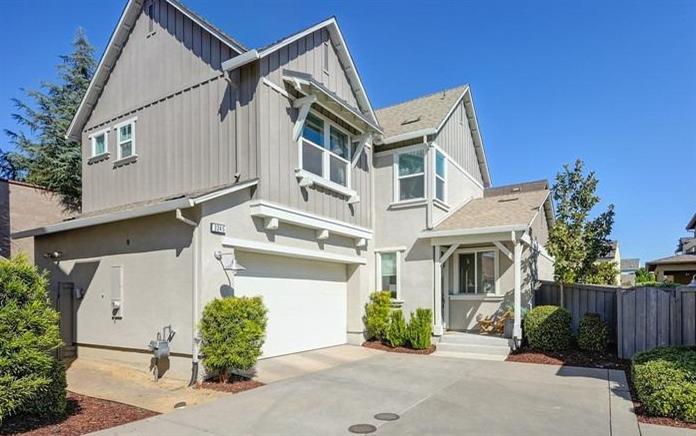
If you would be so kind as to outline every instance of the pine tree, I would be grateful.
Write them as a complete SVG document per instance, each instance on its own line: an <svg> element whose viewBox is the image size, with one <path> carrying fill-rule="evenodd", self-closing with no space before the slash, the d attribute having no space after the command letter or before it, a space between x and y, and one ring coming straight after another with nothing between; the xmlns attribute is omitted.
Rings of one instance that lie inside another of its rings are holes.
<svg viewBox="0 0 696 436"><path fill-rule="evenodd" d="M4 130L15 150L10 151L4 150L0 155L0 173L3 177L30 182L45 187L58 193L65 208L72 211L80 210L81 203L81 144L66 139L65 135L75 113L87 89L95 68L94 49L88 41L82 29L78 29L74 38L72 54L60 56L61 63L57 65L58 83L42 82L39 90L23 90L31 102L27 103L17 99L12 100L18 112L12 115L18 125L25 128L29 132Z"/></svg>
<svg viewBox="0 0 696 436"><path fill-rule="evenodd" d="M564 165L563 170L557 174L553 194L556 205L556 221L550 233L548 246L549 252L555 257L555 280L562 284L572 284L578 282L596 281L599 271L597 260L608 253L610 247L608 238L612 229L614 218L614 207L611 203L606 210L593 219L590 219L590 213L600 200L596 193L598 181L594 172L584 173L584 163L578 159L572 169L569 165Z"/></svg>

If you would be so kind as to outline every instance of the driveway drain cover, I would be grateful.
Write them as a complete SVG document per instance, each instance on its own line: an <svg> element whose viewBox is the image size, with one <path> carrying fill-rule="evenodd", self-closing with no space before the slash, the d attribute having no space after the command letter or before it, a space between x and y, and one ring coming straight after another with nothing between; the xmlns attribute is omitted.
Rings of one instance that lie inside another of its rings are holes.
<svg viewBox="0 0 696 436"><path fill-rule="evenodd" d="M385 421L393 421L397 420L401 417L400 416L394 413L379 413L375 415L374 414L374 418L378 420Z"/></svg>
<svg viewBox="0 0 696 436"><path fill-rule="evenodd" d="M377 428L373 425L369 424L356 424L351 426L347 429L352 433L361 434L366 434L375 432Z"/></svg>

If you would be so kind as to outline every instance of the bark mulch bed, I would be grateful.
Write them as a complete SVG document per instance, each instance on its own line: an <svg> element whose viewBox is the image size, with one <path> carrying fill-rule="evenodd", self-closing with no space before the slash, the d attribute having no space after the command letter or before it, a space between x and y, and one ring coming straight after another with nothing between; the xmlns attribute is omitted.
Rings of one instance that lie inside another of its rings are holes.
<svg viewBox="0 0 696 436"><path fill-rule="evenodd" d="M35 436L52 435L81 435L113 427L157 415L157 412L152 411L116 402L86 396L67 391L67 409L65 417L57 419L49 419L31 416L16 416L5 421L0 429L0 434L23 434Z"/></svg>
<svg viewBox="0 0 696 436"><path fill-rule="evenodd" d="M568 366L623 370L626 375L634 406L634 411L640 423L652 424L691 429L696 429L696 424L688 423L668 417L651 416L646 413L634 389L631 377L631 361L618 358L615 353L608 352L602 353L593 353L573 349L562 352L550 352L534 350L529 348L521 348L511 353L505 360L515 362Z"/></svg>
<svg viewBox="0 0 696 436"><path fill-rule="evenodd" d="M367 341L362 344L363 347L379 350L391 352L403 353L410 354L418 354L425 355L432 354L436 349L435 344L431 344L430 348L424 349L416 349L405 347L392 347L388 345L378 341Z"/></svg>
<svg viewBox="0 0 696 436"><path fill-rule="evenodd" d="M507 361L527 363L585 367L593 368L630 370L630 361L618 358L615 353L607 352L602 353L592 352L587 352L575 349L571 349L563 352L551 352L535 350L530 348L521 348L514 351L507 357Z"/></svg>
<svg viewBox="0 0 696 436"><path fill-rule="evenodd" d="M227 382L220 381L216 378L209 379L199 383L196 385L196 389L208 389L228 393L237 393L253 389L264 385L264 383L236 374L232 374Z"/></svg>

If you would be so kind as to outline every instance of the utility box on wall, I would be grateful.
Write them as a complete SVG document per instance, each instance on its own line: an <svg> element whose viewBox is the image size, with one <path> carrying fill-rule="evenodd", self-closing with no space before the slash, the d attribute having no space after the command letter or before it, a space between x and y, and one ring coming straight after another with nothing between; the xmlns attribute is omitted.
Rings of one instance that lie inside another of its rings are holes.
<svg viewBox="0 0 696 436"><path fill-rule="evenodd" d="M119 319L123 317L123 267L119 265L117 266L112 266L111 275L111 300L112 318Z"/></svg>

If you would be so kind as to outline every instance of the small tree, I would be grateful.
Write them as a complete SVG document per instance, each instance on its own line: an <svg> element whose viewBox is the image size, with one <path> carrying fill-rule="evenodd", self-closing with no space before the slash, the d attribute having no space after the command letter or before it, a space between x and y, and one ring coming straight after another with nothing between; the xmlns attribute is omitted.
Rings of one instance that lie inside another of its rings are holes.
<svg viewBox="0 0 696 436"><path fill-rule="evenodd" d="M432 325L433 317L431 309L422 308L418 308L415 313L412 312L410 318L407 329L408 340L412 348L417 349L427 349L431 347Z"/></svg>
<svg viewBox="0 0 696 436"><path fill-rule="evenodd" d="M656 282L656 277L654 272L648 270L644 267L639 267L635 274L636 284L652 283Z"/></svg>
<svg viewBox="0 0 696 436"><path fill-rule="evenodd" d="M607 254L610 248L608 237L612 229L614 218L614 207L611 203L606 210L592 220L589 215L601 199L595 194L598 182L594 172L585 175L583 161L577 160L573 168L566 164L556 178L556 182L553 188L553 195L556 205L556 220L549 236L548 250L555 258L555 279L562 285L585 281L597 271L596 263L599 258Z"/></svg>
<svg viewBox="0 0 696 436"><path fill-rule="evenodd" d="M221 382L228 382L230 371L247 371L254 367L258 358L261 354L261 348L264 342L267 312L261 297L229 297L210 301L205 307L200 324L200 331L202 339L201 351L203 355L203 362L207 370L218 374Z"/></svg>
<svg viewBox="0 0 696 436"><path fill-rule="evenodd" d="M407 341L407 328L403 313L400 309L391 312L388 326L386 334L386 339L392 347L397 347L405 345Z"/></svg>
<svg viewBox="0 0 696 436"><path fill-rule="evenodd" d="M46 275L41 273L21 255L11 259L0 259L0 425L5 418L15 415L38 415L56 417L64 414L66 405L65 390L65 370L63 364L55 356L57 348L62 344L58 325L59 315L51 306L47 293L48 281Z"/></svg>

